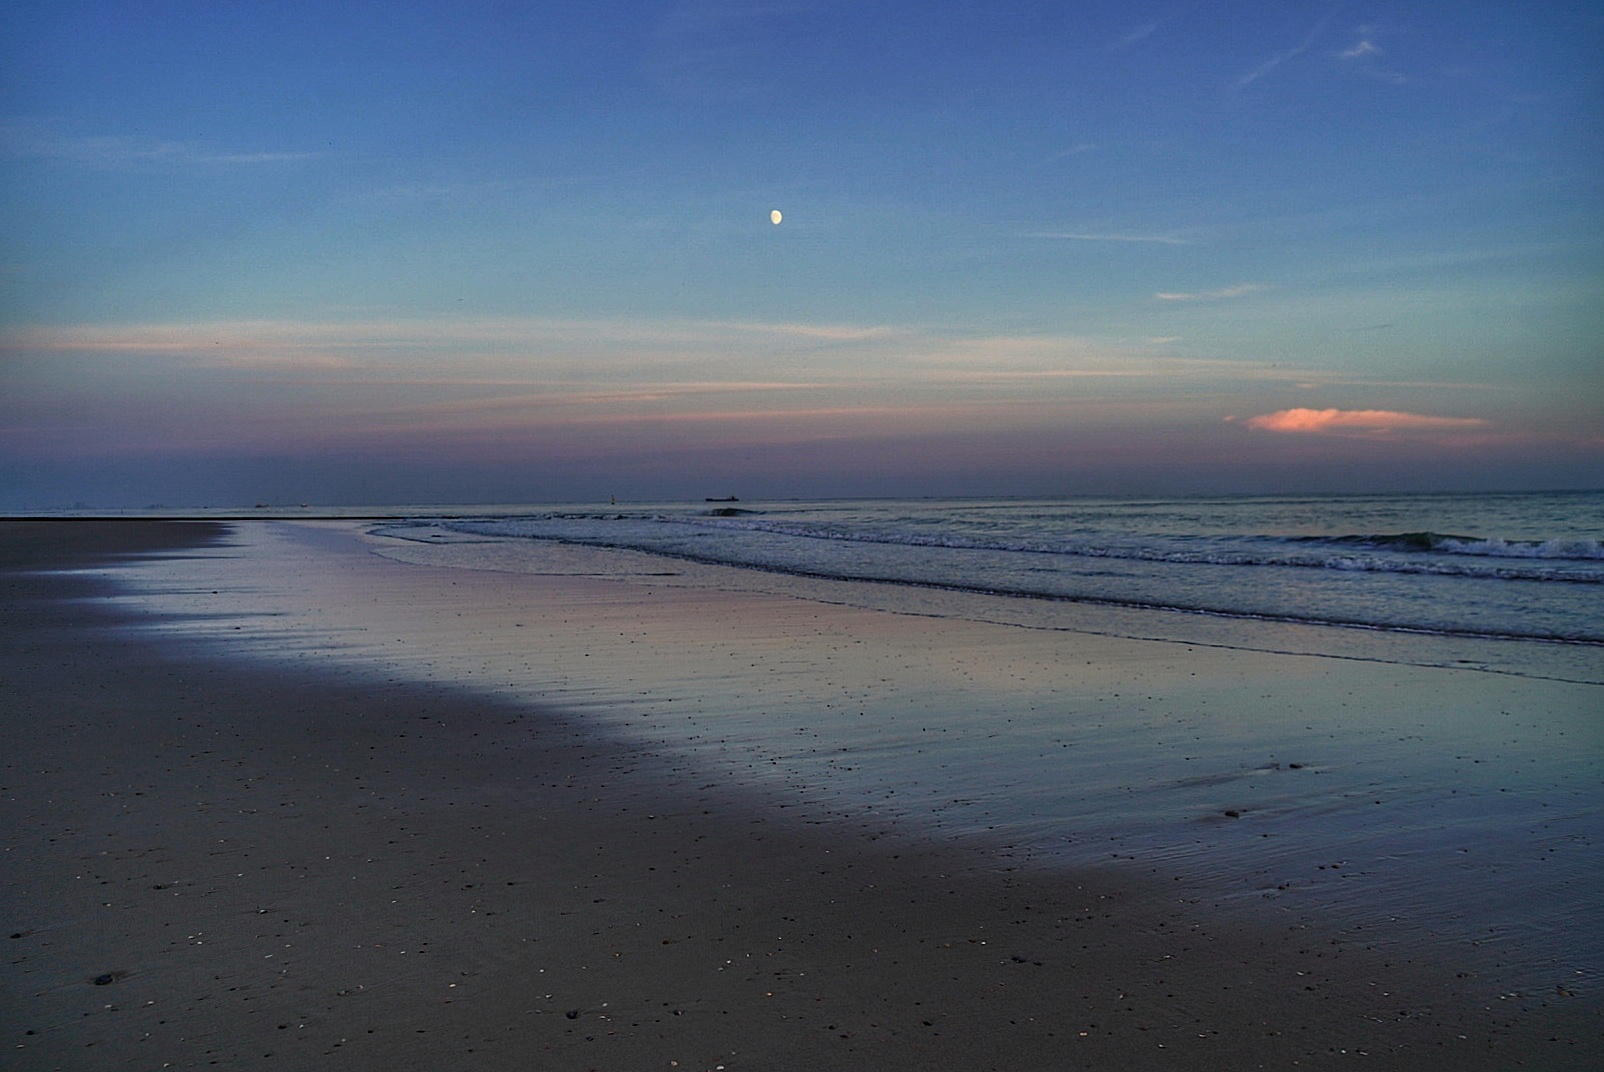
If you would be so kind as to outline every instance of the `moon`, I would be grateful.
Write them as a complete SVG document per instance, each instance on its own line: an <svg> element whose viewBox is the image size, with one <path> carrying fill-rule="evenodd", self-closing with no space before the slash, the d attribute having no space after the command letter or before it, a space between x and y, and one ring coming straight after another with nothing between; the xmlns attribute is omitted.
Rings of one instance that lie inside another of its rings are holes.
<svg viewBox="0 0 1604 1072"><path fill-rule="evenodd" d="M769 218L774 225L778 225L783 221L782 213L777 209L771 211Z"/></svg>

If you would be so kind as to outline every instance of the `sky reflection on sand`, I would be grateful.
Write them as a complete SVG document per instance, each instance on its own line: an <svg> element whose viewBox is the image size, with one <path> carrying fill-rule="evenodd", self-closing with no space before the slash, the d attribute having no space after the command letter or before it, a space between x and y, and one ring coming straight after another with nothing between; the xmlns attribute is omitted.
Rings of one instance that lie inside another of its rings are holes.
<svg viewBox="0 0 1604 1072"><path fill-rule="evenodd" d="M140 606L184 616L159 627L287 663L332 659L391 677L445 679L577 713L605 729L786 802L805 801L815 815L866 817L910 836L986 838L1019 862L1113 865L1155 875L1209 900L1323 919L1364 939L1436 935L1498 987L1576 986L1598 980L1604 948L1581 927L1599 888L1599 686L1466 671L1199 646L834 606L780 595L716 591L729 576L648 557L531 544L525 573L404 565L364 552L380 544L349 523L241 525L226 548L120 570Z"/></svg>

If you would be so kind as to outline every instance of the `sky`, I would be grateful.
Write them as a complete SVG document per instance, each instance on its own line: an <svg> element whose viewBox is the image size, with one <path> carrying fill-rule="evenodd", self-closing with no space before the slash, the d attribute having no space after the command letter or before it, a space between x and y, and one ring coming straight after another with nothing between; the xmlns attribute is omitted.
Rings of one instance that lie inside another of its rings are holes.
<svg viewBox="0 0 1604 1072"><path fill-rule="evenodd" d="M882 0L452 0L448 2L0 0L0 511L308 503L315 505L888 496L1231 493L1604 488L1604 8L1585 2L886 2Z"/></svg>

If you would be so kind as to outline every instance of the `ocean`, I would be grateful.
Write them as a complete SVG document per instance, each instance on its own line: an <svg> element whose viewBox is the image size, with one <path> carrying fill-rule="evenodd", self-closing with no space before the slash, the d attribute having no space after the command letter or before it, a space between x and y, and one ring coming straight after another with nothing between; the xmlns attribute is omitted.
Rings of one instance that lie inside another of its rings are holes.
<svg viewBox="0 0 1604 1072"><path fill-rule="evenodd" d="M1440 943L1508 989L1590 988L1604 982L1604 938L1590 922L1604 888L1604 493L1131 499L759 502L391 509L340 522L279 519L245 525L216 553L118 570L133 601L163 614L158 627L293 661L313 657L514 695L563 711L715 779L739 783L826 821L992 846L1014 866L1122 868L1218 903L1339 930L1354 940ZM745 592L771 599L776 622L699 620L683 609L662 617L634 597L600 613L535 602L514 575L610 580L630 591ZM806 606L845 606L859 616L847 635L806 623Z"/></svg>
<svg viewBox="0 0 1604 1072"><path fill-rule="evenodd" d="M1230 623L1278 623L1296 627L1310 650L1384 658L1393 655L1544 676L1604 681L1604 492L1543 494L1242 497L1163 499L992 500L669 504L620 509L547 509L445 519L423 518L378 530L393 537L441 542L467 535L506 541L542 540L635 551L796 577L881 584L877 605L888 602L883 586L981 594L1009 601L1009 620L1051 624L1054 603L1167 614L1105 619L1134 623L1137 636L1158 628L1186 639L1251 636ZM1401 654L1396 640L1406 634L1438 641Z"/></svg>

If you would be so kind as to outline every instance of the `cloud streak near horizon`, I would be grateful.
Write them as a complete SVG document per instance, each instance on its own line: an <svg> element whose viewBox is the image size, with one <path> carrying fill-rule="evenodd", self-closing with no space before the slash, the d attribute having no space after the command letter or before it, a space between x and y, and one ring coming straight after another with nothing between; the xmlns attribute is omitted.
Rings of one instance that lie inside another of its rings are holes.
<svg viewBox="0 0 1604 1072"><path fill-rule="evenodd" d="M723 386L798 385L845 392L873 385L909 396L934 389L1076 380L1241 381L1284 378L1256 363L1176 354L1169 342L1119 341L1055 335L988 335L935 327L629 318L582 320L532 317L454 317L305 323L283 320L225 321L163 324L20 326L0 333L0 356L46 380L58 369L95 367L114 380L132 369L193 377L196 384L247 376L254 380L313 384L399 384L465 388L533 384L595 398L594 384L608 384L608 397L628 397L634 388L654 393L673 383L675 395L698 383L714 394ZM77 374L70 389L87 396L97 393L96 380Z"/></svg>
<svg viewBox="0 0 1604 1072"><path fill-rule="evenodd" d="M1157 300L1167 302L1182 302L1220 300L1242 297L1268 289L1265 285L1253 283L1246 283L1207 291L1195 292L1157 292L1152 296Z"/></svg>

